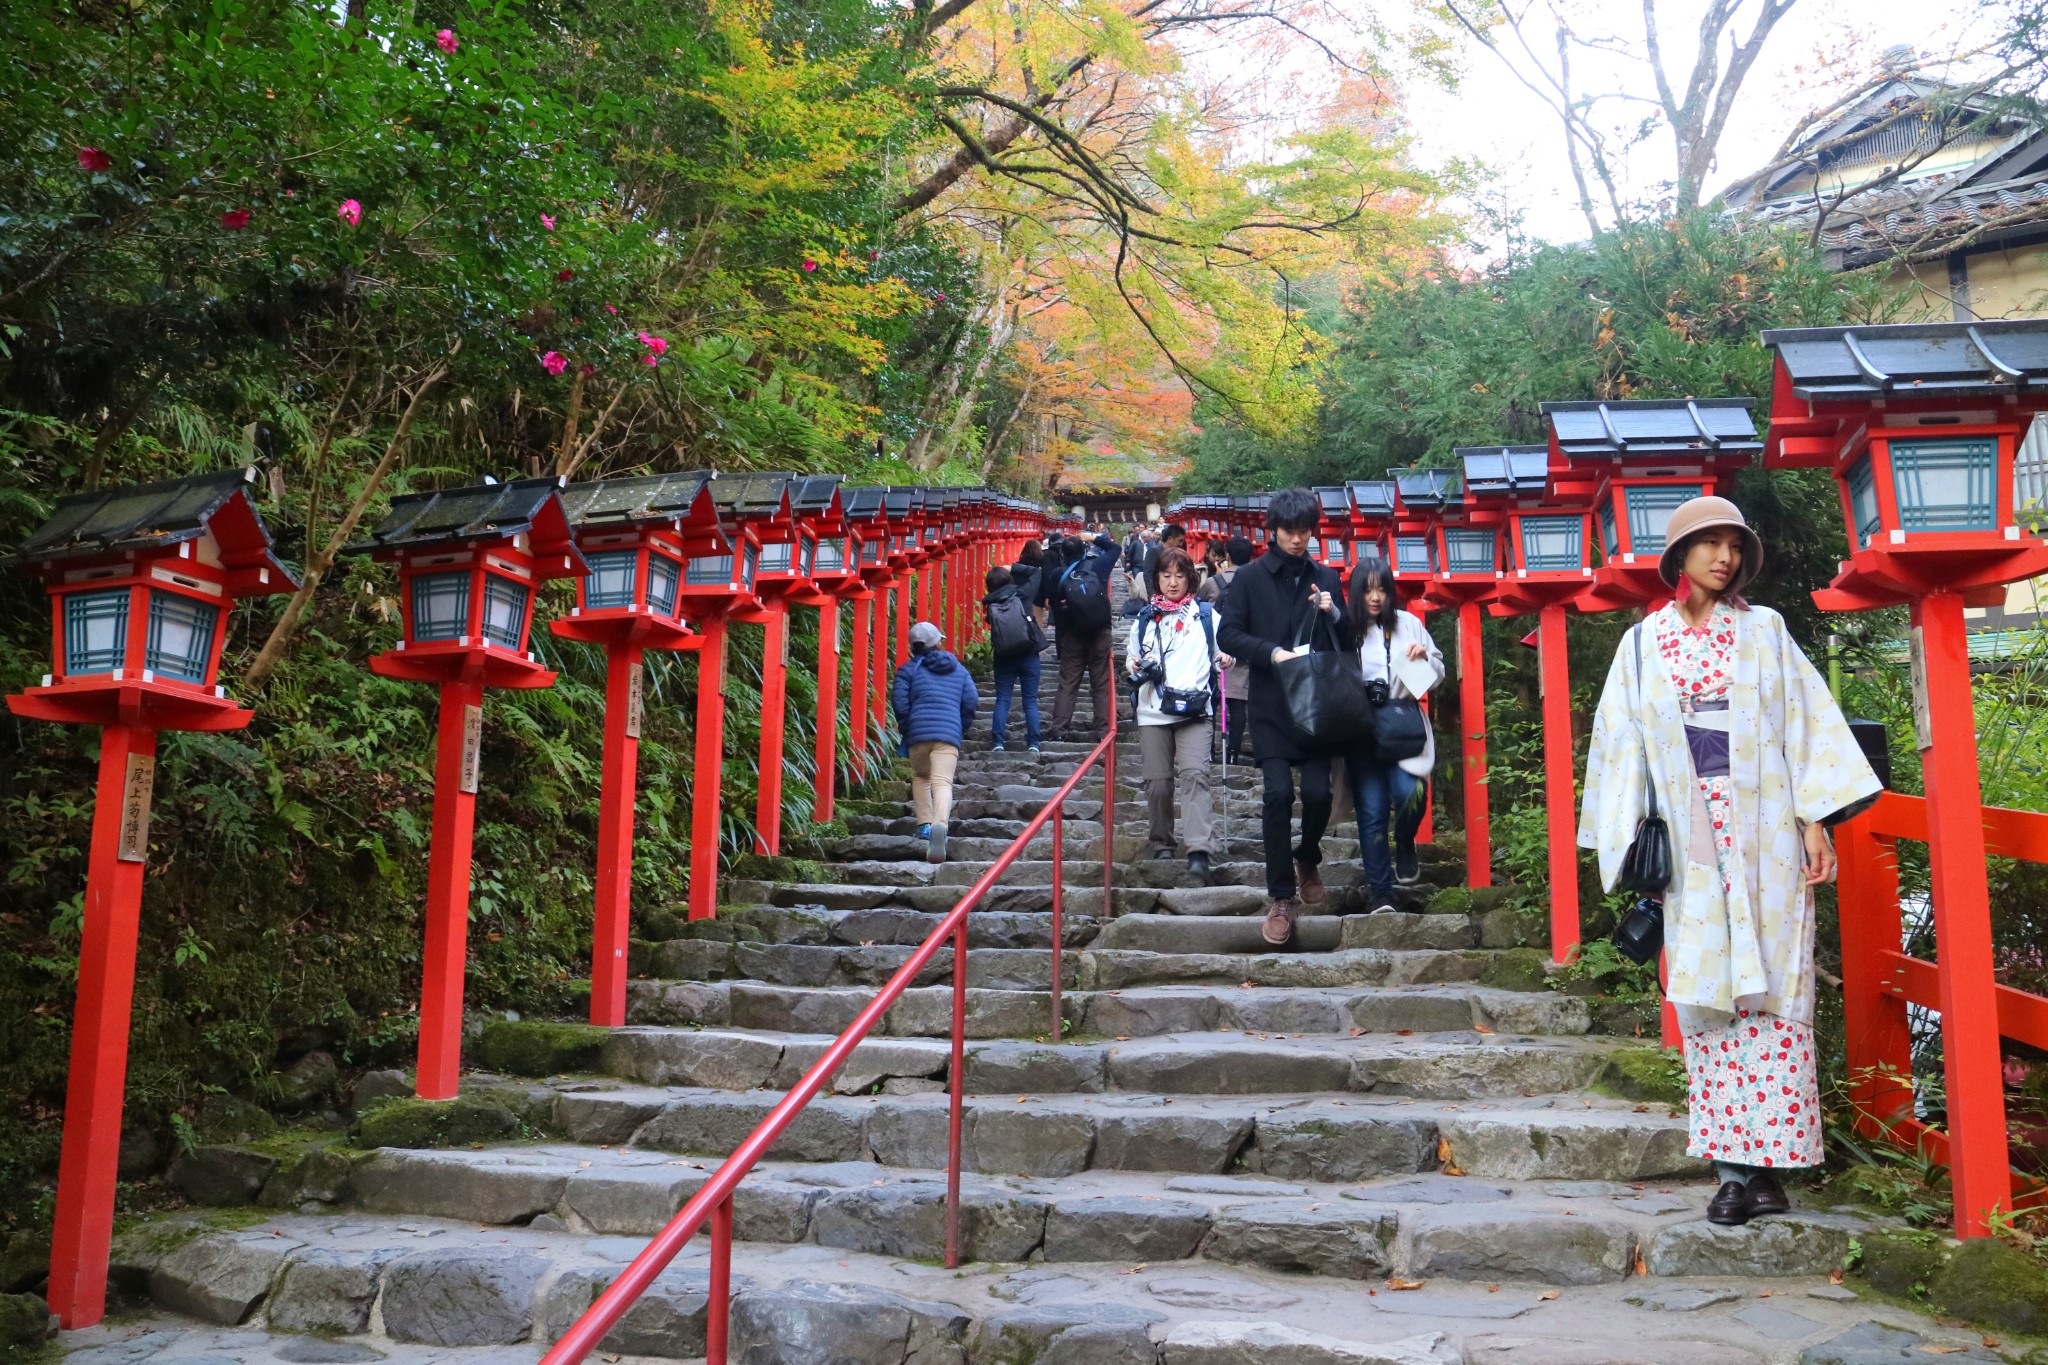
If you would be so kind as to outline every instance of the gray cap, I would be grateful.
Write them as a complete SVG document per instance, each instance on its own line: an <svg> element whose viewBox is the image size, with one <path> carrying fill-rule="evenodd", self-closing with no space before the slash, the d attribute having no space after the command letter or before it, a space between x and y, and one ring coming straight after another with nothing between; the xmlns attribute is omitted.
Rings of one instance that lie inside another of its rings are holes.
<svg viewBox="0 0 2048 1365"><path fill-rule="evenodd" d="M929 649L938 648L942 642L942 634L936 625L928 621L919 621L911 627L909 638L912 645L919 645Z"/></svg>

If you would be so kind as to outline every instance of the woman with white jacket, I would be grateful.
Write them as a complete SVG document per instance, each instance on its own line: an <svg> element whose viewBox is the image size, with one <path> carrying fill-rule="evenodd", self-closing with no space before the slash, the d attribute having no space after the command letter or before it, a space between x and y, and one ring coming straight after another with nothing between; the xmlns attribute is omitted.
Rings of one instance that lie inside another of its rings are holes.
<svg viewBox="0 0 2048 1365"><path fill-rule="evenodd" d="M1216 621L1210 605L1195 598L1196 570L1185 551L1171 547L1161 550L1152 570L1159 590L1138 616L1127 647L1127 675L1136 683L1135 708L1149 807L1151 857L1174 857L1176 803L1179 811L1180 841L1186 848L1190 873L1206 883L1215 850L1215 821L1210 758L1217 706L1217 675L1231 660L1216 649Z"/></svg>
<svg viewBox="0 0 2048 1365"><path fill-rule="evenodd" d="M1409 885L1420 880L1415 840L1425 810L1428 780L1435 761L1434 731L1424 712L1425 745L1420 755L1396 761L1384 760L1369 742L1347 755L1346 766L1358 824L1362 865L1375 913L1392 911L1394 883ZM1420 697L1401 678L1410 660L1426 664L1434 677L1423 693L1445 677L1442 654L1419 617L1398 607L1388 565L1377 559L1363 562L1353 573L1347 606L1359 639L1362 671L1367 682L1384 681L1392 698ZM1395 853L1391 867L1388 856L1388 825L1392 821Z"/></svg>

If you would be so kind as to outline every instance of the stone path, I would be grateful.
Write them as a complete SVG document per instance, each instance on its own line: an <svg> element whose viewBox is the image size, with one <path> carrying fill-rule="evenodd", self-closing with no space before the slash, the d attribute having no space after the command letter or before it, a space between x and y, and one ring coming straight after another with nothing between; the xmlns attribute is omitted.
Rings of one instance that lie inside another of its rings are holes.
<svg viewBox="0 0 2048 1365"><path fill-rule="evenodd" d="M1812 1209L1731 1231L1706 1224L1707 1172L1684 1154L1683 1115L1635 1098L1621 1060L1638 1041L1604 1034L1598 1011L1545 985L1541 956L1451 894L1463 869L1436 849L1396 914L1360 914L1353 829L1328 841L1330 897L1284 953L1260 941L1256 784L1236 769L1219 790L1231 837L1209 886L1176 861L1146 860L1136 745L1119 751L1116 894L1103 906L1099 778L1069 805L1063 1003L1068 1041L1051 1044L1050 842L1042 837L970 921L962 1270L935 1269L942 1252L951 953L941 954L738 1193L732 1359L752 1365L1407 1363L1685 1365L1924 1359L1920 1346L1973 1343L1830 1285L1864 1217ZM386 1149L262 1174L259 1221L182 1214L130 1228L117 1247L116 1283L154 1315L76 1336L73 1363L364 1360L529 1363L682 1204L1052 794L1087 745L990 753L984 724L963 759L949 864L930 866L907 816L851 813L827 884L734 881L714 923L656 916L668 935L640 946L629 1016L585 1072L524 1079L473 1073L464 1092L504 1121L500 1136L441 1150ZM700 1237L606 1344L607 1358L690 1359L703 1351L705 1275ZM1996 1360L1979 1345L1950 1359Z"/></svg>

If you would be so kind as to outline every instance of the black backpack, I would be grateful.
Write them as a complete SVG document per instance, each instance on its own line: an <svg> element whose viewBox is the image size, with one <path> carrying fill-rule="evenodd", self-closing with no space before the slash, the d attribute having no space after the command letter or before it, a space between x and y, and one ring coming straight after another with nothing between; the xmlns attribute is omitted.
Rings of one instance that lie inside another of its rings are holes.
<svg viewBox="0 0 2048 1365"><path fill-rule="evenodd" d="M1105 583L1090 567L1085 557L1068 568L1061 579L1061 595L1067 610L1067 624L1077 629L1091 631L1109 628L1112 614Z"/></svg>
<svg viewBox="0 0 2048 1365"><path fill-rule="evenodd" d="M1005 599L986 604L993 655L997 660L1008 660L1034 653L1040 647L1036 640L1035 623L1027 606L1020 597L1013 595Z"/></svg>

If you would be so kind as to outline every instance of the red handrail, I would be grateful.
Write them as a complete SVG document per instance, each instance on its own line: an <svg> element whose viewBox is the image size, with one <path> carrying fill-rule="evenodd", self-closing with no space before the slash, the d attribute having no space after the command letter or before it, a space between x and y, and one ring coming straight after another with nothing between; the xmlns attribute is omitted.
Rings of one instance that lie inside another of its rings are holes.
<svg viewBox="0 0 2048 1365"><path fill-rule="evenodd" d="M958 1219L963 1119L967 936L966 917L1049 821L1054 824L1052 960L1053 1037L1060 1034L1061 919L1063 807L1083 778L1100 761L1103 769L1104 917L1111 914L1115 791L1116 691L1112 667L1107 732L1045 806L965 894L903 966L678 1213L543 1357L541 1365L579 1365L709 1219L712 1226L706 1365L727 1365L733 1194L740 1182L897 1000L949 937L953 942L953 1002L946 1216L946 1265L953 1269L959 1261Z"/></svg>

